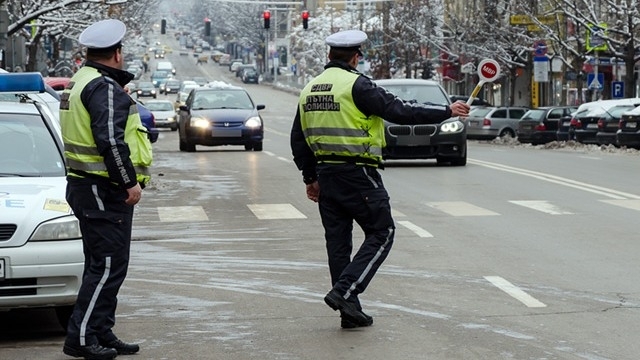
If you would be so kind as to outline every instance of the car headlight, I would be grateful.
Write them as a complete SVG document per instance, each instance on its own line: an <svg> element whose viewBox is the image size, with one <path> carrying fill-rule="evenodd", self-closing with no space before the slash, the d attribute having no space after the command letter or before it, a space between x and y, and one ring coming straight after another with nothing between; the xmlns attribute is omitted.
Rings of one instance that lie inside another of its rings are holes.
<svg viewBox="0 0 640 360"><path fill-rule="evenodd" d="M464 124L461 121L457 120L456 121L452 121L443 123L440 125L440 131L443 133L457 133L462 132L464 128Z"/></svg>
<svg viewBox="0 0 640 360"><path fill-rule="evenodd" d="M256 128L261 126L261 119L257 116L255 116L250 118L245 121L245 126L251 128Z"/></svg>
<svg viewBox="0 0 640 360"><path fill-rule="evenodd" d="M194 117L192 117L190 123L191 127L205 128L209 127L209 120L204 118Z"/></svg>
<svg viewBox="0 0 640 360"><path fill-rule="evenodd" d="M138 95L139 94L142 94L142 90L137 90Z"/></svg>
<svg viewBox="0 0 640 360"><path fill-rule="evenodd" d="M28 241L40 241L63 240L73 240L80 239L82 236L77 218L73 215L70 215L48 221L40 224Z"/></svg>
<svg viewBox="0 0 640 360"><path fill-rule="evenodd" d="M168 117L167 120L168 122L172 122L176 119L173 117Z"/></svg>

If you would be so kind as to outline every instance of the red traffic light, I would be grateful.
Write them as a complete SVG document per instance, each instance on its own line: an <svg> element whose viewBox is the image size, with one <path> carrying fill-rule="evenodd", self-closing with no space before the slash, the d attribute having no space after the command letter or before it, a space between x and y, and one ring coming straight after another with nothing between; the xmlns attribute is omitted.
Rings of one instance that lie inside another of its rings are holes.
<svg viewBox="0 0 640 360"><path fill-rule="evenodd" d="M304 20L308 20L309 16L309 11L305 10L306 11L302 11L302 19Z"/></svg>
<svg viewBox="0 0 640 360"><path fill-rule="evenodd" d="M270 18L270 12L269 10L265 10L264 12L263 10L263 17L265 20L269 20Z"/></svg>

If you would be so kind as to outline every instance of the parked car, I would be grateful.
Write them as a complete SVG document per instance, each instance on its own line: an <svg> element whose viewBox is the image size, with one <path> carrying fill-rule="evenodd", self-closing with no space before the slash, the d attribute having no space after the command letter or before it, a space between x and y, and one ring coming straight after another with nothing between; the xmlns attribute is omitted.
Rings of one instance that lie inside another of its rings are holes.
<svg viewBox="0 0 640 360"><path fill-rule="evenodd" d="M68 84L70 82L70 78L64 77L45 77L44 80L47 85L51 86L54 90L58 92L62 92Z"/></svg>
<svg viewBox="0 0 640 360"><path fill-rule="evenodd" d="M640 148L640 107L637 107L632 110L622 114L620 119L618 131L616 133L616 143L621 147Z"/></svg>
<svg viewBox="0 0 640 360"><path fill-rule="evenodd" d="M138 97L150 97L157 98L157 94L156 89L153 84L154 83L148 82L139 82L135 90Z"/></svg>
<svg viewBox="0 0 640 360"><path fill-rule="evenodd" d="M258 110L265 109L265 105L256 105L246 91L242 88L226 84L220 84L192 89L184 105L179 107L179 151L195 152L197 145L213 146L224 145L244 145L245 150L262 151L263 147L264 124Z"/></svg>
<svg viewBox="0 0 640 360"><path fill-rule="evenodd" d="M245 83L253 83L258 84L259 82L259 75L257 71L255 69L251 68L245 68L242 73L241 78L242 82Z"/></svg>
<svg viewBox="0 0 640 360"><path fill-rule="evenodd" d="M489 140L498 137L502 137L509 136L515 139L517 132L519 119L529 110L523 107L478 107L471 110L466 120L467 126L467 135L468 139L480 139Z"/></svg>
<svg viewBox="0 0 640 360"><path fill-rule="evenodd" d="M640 98L629 98L625 99L619 99L605 100L589 103L588 111L578 114L572 118L569 131L571 138L579 142L587 144L597 144L596 135L598 131L598 121L602 112L610 109L617 105L634 105L634 107L640 105Z"/></svg>
<svg viewBox="0 0 640 360"><path fill-rule="evenodd" d="M629 103L629 105L617 105L607 110L603 110L597 122L596 143L599 145L613 145L618 146L617 141L617 134L622 114L631 111L637 107Z"/></svg>
<svg viewBox="0 0 640 360"><path fill-rule="evenodd" d="M385 134L386 146L383 150L383 156L384 160L399 159L436 159L438 164L449 163L455 166L465 166L467 161L467 142L466 125L456 117L448 119L440 123L432 124L402 125L385 120ZM405 101L445 105L450 105L451 101L445 90L436 81L417 79L381 79L374 82Z"/></svg>
<svg viewBox="0 0 640 360"><path fill-rule="evenodd" d="M175 131L179 128L176 119L176 113L173 102L169 100L152 100L144 103L145 107L152 112L153 116L155 120L155 128L169 128L173 131Z"/></svg>
<svg viewBox="0 0 640 360"><path fill-rule="evenodd" d="M54 308L59 322L64 330L74 306L81 282L84 265L83 247L79 224L65 198L66 186L66 172L64 150L59 122L48 106L25 95L20 102L1 101L0 106L0 186L2 194L0 233L0 311L28 308ZM1 91L12 95L25 92L45 94L45 84L40 73L2 73L0 77Z"/></svg>
<svg viewBox="0 0 640 360"><path fill-rule="evenodd" d="M526 112L518 122L517 138L520 143L530 143L534 145L549 143L557 140L557 132L560 125L563 121L569 121L572 112L576 111L578 107L572 106L552 106L548 107L540 107L535 109L531 109Z"/></svg>
<svg viewBox="0 0 640 360"><path fill-rule="evenodd" d="M235 76L239 78L241 78L242 72L245 69L253 69L255 70L256 68L254 64L242 64L238 66L237 66L235 70Z"/></svg>

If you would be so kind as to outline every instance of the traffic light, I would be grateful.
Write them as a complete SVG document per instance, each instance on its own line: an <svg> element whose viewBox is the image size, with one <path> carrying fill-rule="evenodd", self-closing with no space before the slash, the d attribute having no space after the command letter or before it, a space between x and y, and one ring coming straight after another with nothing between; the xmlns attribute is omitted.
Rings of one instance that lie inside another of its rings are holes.
<svg viewBox="0 0 640 360"><path fill-rule="evenodd" d="M303 29L308 29L308 25L309 11L305 10L302 13L302 19Z"/></svg>
<svg viewBox="0 0 640 360"><path fill-rule="evenodd" d="M270 12L269 10L265 10L263 11L264 27L265 29L269 29L270 27Z"/></svg>
<svg viewBox="0 0 640 360"><path fill-rule="evenodd" d="M210 36L211 34L211 21L208 19L205 20L205 24L204 35L206 36Z"/></svg>
<svg viewBox="0 0 640 360"><path fill-rule="evenodd" d="M166 19L162 19L161 22L161 34L166 34Z"/></svg>
<svg viewBox="0 0 640 360"><path fill-rule="evenodd" d="M430 62L428 61L427 61L423 63L423 67L421 77L423 79L431 79L433 76L433 68Z"/></svg>

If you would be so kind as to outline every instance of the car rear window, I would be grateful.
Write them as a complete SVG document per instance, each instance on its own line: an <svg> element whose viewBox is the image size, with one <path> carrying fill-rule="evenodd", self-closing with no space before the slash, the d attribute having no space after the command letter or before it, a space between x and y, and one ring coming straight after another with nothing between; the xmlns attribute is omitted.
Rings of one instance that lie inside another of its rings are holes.
<svg viewBox="0 0 640 360"><path fill-rule="evenodd" d="M482 107L484 108L475 108L470 111L469 116L473 116L482 117L486 116L490 111L494 109L495 108L486 108Z"/></svg>
<svg viewBox="0 0 640 360"><path fill-rule="evenodd" d="M545 110L544 110L535 109L527 111L523 116L522 119L535 119L535 120L539 119L544 116Z"/></svg>

